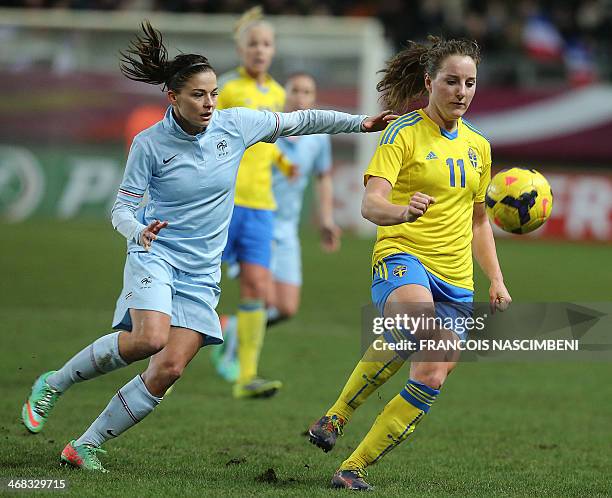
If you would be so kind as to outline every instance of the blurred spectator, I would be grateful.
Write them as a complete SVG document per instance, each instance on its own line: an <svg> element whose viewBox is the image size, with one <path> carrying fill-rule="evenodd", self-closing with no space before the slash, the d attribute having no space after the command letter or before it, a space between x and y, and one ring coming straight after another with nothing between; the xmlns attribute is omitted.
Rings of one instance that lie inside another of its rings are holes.
<svg viewBox="0 0 612 498"><path fill-rule="evenodd" d="M572 84L584 84L603 77L610 80L612 61L612 0L520 0L415 0L410 2L403 0L265 0L257 2L247 0L0 0L0 7L94 9L99 10L124 9L147 5L154 10L177 12L240 13L258 2L269 15L312 15L367 16L377 17L384 24L388 38L396 48L403 46L408 39L421 40L429 33L448 37L464 36L476 39L482 46L494 68L488 76L503 82L519 80L517 72L530 72L565 76ZM526 69L525 54L529 59L532 66ZM597 67L605 68L598 75Z"/></svg>

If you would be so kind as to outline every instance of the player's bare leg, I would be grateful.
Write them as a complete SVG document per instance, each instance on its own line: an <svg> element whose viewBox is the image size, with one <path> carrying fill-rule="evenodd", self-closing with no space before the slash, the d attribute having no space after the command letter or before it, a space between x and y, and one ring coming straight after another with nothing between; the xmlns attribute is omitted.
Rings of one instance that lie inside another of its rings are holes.
<svg viewBox="0 0 612 498"><path fill-rule="evenodd" d="M273 280L268 293L267 306L267 326L269 327L278 324L291 318L296 315L300 307L301 295L301 286L283 282L277 280Z"/></svg>

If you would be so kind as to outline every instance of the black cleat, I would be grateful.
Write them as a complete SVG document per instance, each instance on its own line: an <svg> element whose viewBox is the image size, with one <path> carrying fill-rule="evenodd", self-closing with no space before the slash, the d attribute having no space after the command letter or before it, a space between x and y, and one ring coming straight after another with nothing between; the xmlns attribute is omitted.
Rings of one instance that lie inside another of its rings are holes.
<svg viewBox="0 0 612 498"><path fill-rule="evenodd" d="M355 469L353 470L337 470L331 481L332 488L340 488L359 491L370 491L374 489L374 487L368 484L364 479L367 475L366 471L362 469Z"/></svg>
<svg viewBox="0 0 612 498"><path fill-rule="evenodd" d="M346 422L344 419L335 415L330 416L324 416L316 422L309 428L308 433L310 442L322 449L326 453L333 449L337 439L337 437L343 434L343 427Z"/></svg>

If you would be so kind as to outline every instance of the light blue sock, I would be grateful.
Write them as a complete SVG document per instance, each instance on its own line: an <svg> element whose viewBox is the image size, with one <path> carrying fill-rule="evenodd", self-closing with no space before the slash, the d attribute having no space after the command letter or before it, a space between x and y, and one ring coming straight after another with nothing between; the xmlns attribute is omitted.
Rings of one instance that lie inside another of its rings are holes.
<svg viewBox="0 0 612 498"><path fill-rule="evenodd" d="M66 390L75 383L94 378L127 365L127 363L120 357L118 341L120 332L114 332L98 339L74 356L59 370L47 378L47 383L52 387L62 392Z"/></svg>
<svg viewBox="0 0 612 498"><path fill-rule="evenodd" d="M266 311L267 311L267 318L268 322L272 322L277 320L280 316L280 313L276 307L268 307Z"/></svg>
<svg viewBox="0 0 612 498"><path fill-rule="evenodd" d="M222 361L227 362L235 361L237 356L238 339L237 334L237 319L236 315L230 315L227 320L227 324L224 333L224 346L223 344L224 351Z"/></svg>
<svg viewBox="0 0 612 498"><path fill-rule="evenodd" d="M116 437L143 419L161 402L163 398L159 398L151 394L146 387L140 375L137 376L121 388L98 417L77 441L75 445L86 444L99 446L109 439Z"/></svg>
<svg viewBox="0 0 612 498"><path fill-rule="evenodd" d="M267 319L267 327L271 327L288 319L288 317L281 315L278 309L274 307L268 307L266 311Z"/></svg>

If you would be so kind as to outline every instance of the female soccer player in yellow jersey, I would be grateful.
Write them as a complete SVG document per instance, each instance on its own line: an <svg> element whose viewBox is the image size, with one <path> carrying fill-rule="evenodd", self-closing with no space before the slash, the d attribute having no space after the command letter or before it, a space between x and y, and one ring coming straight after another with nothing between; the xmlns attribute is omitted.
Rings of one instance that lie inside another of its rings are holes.
<svg viewBox="0 0 612 498"><path fill-rule="evenodd" d="M489 294L492 308L504 311L511 301L498 262L492 231L485 212L485 191L490 179L491 156L489 143L479 130L462 117L469 107L476 89L477 66L480 60L479 47L474 41L446 40L430 37L427 45L410 42L407 48L391 59L383 71L383 78L377 87L389 108L403 113L415 99L427 94L429 98L427 107L405 114L393 123L381 137L378 147L364 176L365 188L362 205L362 216L379 226L373 254L372 300L382 315L392 317L402 313L453 319L470 315L473 296L472 253L490 281ZM446 378L456 364L456 357L421 358L422 350L410 365L410 377L403 390L387 404L355 451L342 463L332 479L332 486L353 489L369 489L370 485L364 480L366 468L376 462L410 435L434 402ZM407 357L394 351L378 352L373 344L357 365L336 402L309 430L310 440L325 451L331 450L352 414L370 394L397 372ZM422 327L412 331L397 329L386 330L383 336L387 344L422 338L448 338L456 341L465 339L465 334Z"/></svg>
<svg viewBox="0 0 612 498"><path fill-rule="evenodd" d="M272 188L272 167L274 163L279 164L288 173L292 164L286 160L276 145L260 143L249 148L242 159L237 178L234 210L223 260L229 264L240 263L240 301L237 318L238 355L239 373L233 389L234 396L240 398L272 396L282 385L280 381L257 378L257 369L266 326L265 300L270 279L270 266L275 204ZM268 73L275 50L274 28L262 18L261 7L254 7L242 16L235 29L235 41L243 65L219 78L218 108L245 107L261 110L282 111L285 100L285 90ZM216 350L212 357L220 374L228 379L233 376L224 371L223 354ZM232 331L224 328L224 335L229 336Z"/></svg>

